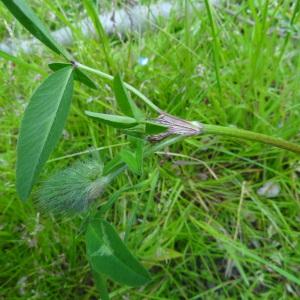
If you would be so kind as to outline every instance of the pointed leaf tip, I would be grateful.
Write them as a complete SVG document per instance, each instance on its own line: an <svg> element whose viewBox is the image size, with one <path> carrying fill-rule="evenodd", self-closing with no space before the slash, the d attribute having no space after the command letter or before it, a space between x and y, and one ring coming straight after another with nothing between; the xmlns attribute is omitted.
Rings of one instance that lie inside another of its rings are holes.
<svg viewBox="0 0 300 300"><path fill-rule="evenodd" d="M48 29L29 6L25 0L1 0L6 7L23 26L34 36L38 39L45 45L53 51L59 54L62 54L66 59L71 60L72 56L54 39Z"/></svg>
<svg viewBox="0 0 300 300"><path fill-rule="evenodd" d="M133 118L125 116L113 115L109 114L97 113L98 112L85 111L85 114L92 117L96 118L101 122L110 126L117 128L127 128L134 127L136 124L137 126L137 121Z"/></svg>
<svg viewBox="0 0 300 300"><path fill-rule="evenodd" d="M113 83L113 87L116 99L117 102L122 112L126 115L130 117L132 117L138 120L143 120L144 116L140 109L136 106L135 102L131 99L129 94L127 92L119 74L116 74L114 78Z"/></svg>

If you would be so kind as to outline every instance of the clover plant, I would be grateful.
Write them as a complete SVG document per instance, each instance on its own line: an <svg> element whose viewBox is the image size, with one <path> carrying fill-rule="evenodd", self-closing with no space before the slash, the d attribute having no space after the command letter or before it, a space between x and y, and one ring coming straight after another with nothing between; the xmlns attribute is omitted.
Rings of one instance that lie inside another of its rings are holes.
<svg viewBox="0 0 300 300"><path fill-rule="evenodd" d="M51 36L50 32L24 0L1 0L19 22L34 36L50 49L61 56L63 62L49 62L49 68L53 71L37 88L33 94L25 111L20 128L17 146L16 181L17 192L20 198L24 201L28 199L31 193L33 185L37 183L40 174L49 156L57 144L62 133L72 102L74 81L79 81L92 89L98 89L97 84L92 81L86 73L92 73L111 83L117 103L123 115L114 115L86 110L86 115L101 123L124 131L133 147L124 147L115 158L104 164L98 160L79 161L64 170L59 171L42 184L37 194L37 204L38 208L49 213L62 216L91 210L86 224L86 245L87 257L89 262L102 298L109 299L105 279L109 278L117 282L131 286L138 286L146 284L151 280L149 273L128 249L112 225L104 219L104 213L114 204L122 190L119 191L106 201L102 201L100 206L92 205L98 200L105 190L106 186L112 183L114 178L127 169L131 172L141 175L143 171L143 160L166 146L181 141L185 138L204 134L223 135L238 139L242 139L269 144L288 150L300 153L300 145L262 134L235 128L184 120L163 111L137 89L127 83L123 82L119 74L111 69L111 75L89 67L79 62ZM104 43L108 43L92 0L83 0L85 7ZM151 118L145 114L131 98L131 93L157 114L155 118ZM13 56L1 51L0 56L9 60L16 60Z"/></svg>

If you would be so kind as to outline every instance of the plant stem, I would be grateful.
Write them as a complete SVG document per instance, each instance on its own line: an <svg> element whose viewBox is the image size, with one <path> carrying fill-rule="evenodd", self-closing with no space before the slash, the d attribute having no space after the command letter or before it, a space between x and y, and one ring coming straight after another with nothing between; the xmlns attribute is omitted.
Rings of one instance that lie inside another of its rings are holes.
<svg viewBox="0 0 300 300"><path fill-rule="evenodd" d="M267 135L254 132L246 130L236 128L226 127L215 125L205 124L201 124L203 127L203 134L213 134L233 137L242 139L246 140L259 142L272 145L280 148L294 152L300 154L300 145L293 143L287 141L279 138L272 137Z"/></svg>
<svg viewBox="0 0 300 300"><path fill-rule="evenodd" d="M266 135L246 130L234 128L215 125L207 124L200 124L203 126L202 133L207 134L214 134L228 136L242 139L247 140L259 142L272 145L277 147L291 151L300 154L300 145L286 141L282 139L273 137ZM129 84L124 82L124 84L128 90L129 90L139 97L144 103L160 114L164 112L158 107L149 99L138 90ZM76 63L76 66L81 69L91 72L98 75L102 78L107 80L112 81L114 77L108 74L103 72L78 63Z"/></svg>
<svg viewBox="0 0 300 300"><path fill-rule="evenodd" d="M152 101L143 94L141 92L131 85L125 82L124 83L125 87L137 96L147 105L152 109L158 113L160 113L162 112L160 108L153 103L152 102ZM104 79L106 79L110 81L112 81L114 77L108 74L96 69L83 65L77 62L76 61L76 66L81 69L95 74L99 76Z"/></svg>

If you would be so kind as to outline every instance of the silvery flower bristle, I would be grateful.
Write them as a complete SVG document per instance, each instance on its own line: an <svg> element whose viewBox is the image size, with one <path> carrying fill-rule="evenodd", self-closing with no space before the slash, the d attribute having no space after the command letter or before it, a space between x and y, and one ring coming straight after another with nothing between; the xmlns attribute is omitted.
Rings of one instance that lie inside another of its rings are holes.
<svg viewBox="0 0 300 300"><path fill-rule="evenodd" d="M108 177L102 176L102 165L93 160L82 162L78 162L67 168L56 173L43 183L37 194L37 198L38 207L43 211L55 214L70 214L83 211L87 209L93 200L99 197L103 192L109 181Z"/></svg>

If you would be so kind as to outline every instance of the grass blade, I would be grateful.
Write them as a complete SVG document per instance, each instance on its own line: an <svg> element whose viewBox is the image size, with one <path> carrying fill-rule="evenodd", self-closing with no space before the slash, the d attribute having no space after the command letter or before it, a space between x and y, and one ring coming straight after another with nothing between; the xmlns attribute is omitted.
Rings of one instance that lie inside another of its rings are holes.
<svg viewBox="0 0 300 300"><path fill-rule="evenodd" d="M100 19L95 5L92 0L83 0L83 3L88 15L92 21L96 31L102 44L102 46L107 65L111 73L113 73L114 67L112 59L110 55L111 50L109 42L109 40L103 27Z"/></svg>
<svg viewBox="0 0 300 300"><path fill-rule="evenodd" d="M34 71L39 73L40 74L46 75L48 73L42 69L38 67L34 64L27 63L21 59L8 53L4 51L0 50L0 57L1 57L6 60L9 61L13 62L25 68L26 69L30 70L34 70Z"/></svg>
<svg viewBox="0 0 300 300"><path fill-rule="evenodd" d="M45 45L53 51L59 54L62 54L66 59L71 60L72 58L70 54L52 37L50 32L45 26L40 19L39 19L28 5L25 0L1 0L4 4L19 22L34 36L38 39Z"/></svg>

